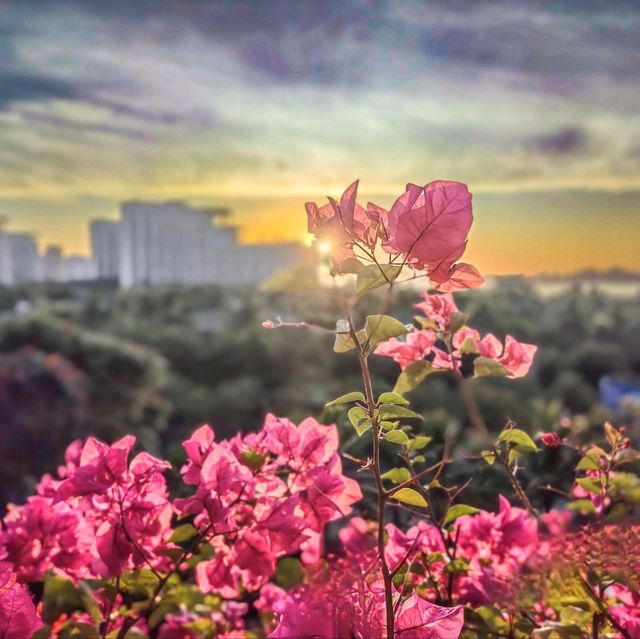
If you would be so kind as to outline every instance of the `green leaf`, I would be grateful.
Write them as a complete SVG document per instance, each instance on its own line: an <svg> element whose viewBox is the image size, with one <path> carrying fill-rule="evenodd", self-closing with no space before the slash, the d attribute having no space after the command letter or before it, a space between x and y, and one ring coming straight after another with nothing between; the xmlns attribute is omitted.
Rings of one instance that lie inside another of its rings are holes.
<svg viewBox="0 0 640 639"><path fill-rule="evenodd" d="M343 274L349 273L356 274L365 267L358 259L354 258L348 258L340 264L339 273Z"/></svg>
<svg viewBox="0 0 640 639"><path fill-rule="evenodd" d="M423 496L420 493L413 489L404 487L393 493L391 497L401 502L410 505L420 507L427 507L427 503Z"/></svg>
<svg viewBox="0 0 640 639"><path fill-rule="evenodd" d="M190 523L188 523L177 526L170 537L169 541L178 544L186 542L194 538L198 534L198 530Z"/></svg>
<svg viewBox="0 0 640 639"><path fill-rule="evenodd" d="M587 491L593 494L598 495L601 493L602 485L600 478L594 477L584 477L576 479L576 482L583 488Z"/></svg>
<svg viewBox="0 0 640 639"><path fill-rule="evenodd" d="M600 465L599 461L602 457L606 457L605 451L601 448L597 446L592 446L585 454L576 466L576 470L600 470Z"/></svg>
<svg viewBox="0 0 640 639"><path fill-rule="evenodd" d="M348 352L355 349L355 345L352 337L349 332L340 332L336 334L333 350L338 353ZM366 337L363 330L357 332L358 339L362 344Z"/></svg>
<svg viewBox="0 0 640 639"><path fill-rule="evenodd" d="M515 428L511 428L502 431L498 438L498 442L508 443L517 446L518 452L524 453L535 452L539 450L534 442L527 433L520 429Z"/></svg>
<svg viewBox="0 0 640 639"><path fill-rule="evenodd" d="M276 584L285 589L290 589L300 585L303 579L302 567L300 562L297 558L287 557L278 561L275 577Z"/></svg>
<svg viewBox="0 0 640 639"><path fill-rule="evenodd" d="M464 574L468 573L469 569L469 560L465 558L461 557L457 557L445 565L444 570L445 574Z"/></svg>
<svg viewBox="0 0 640 639"><path fill-rule="evenodd" d="M362 402L366 402L366 398L362 392L351 392L338 397L324 405L328 407L336 405L344 404L361 401Z"/></svg>
<svg viewBox="0 0 640 639"><path fill-rule="evenodd" d="M615 448L619 436L618 432L609 422L605 422L604 427L605 435L607 440L611 447L611 448Z"/></svg>
<svg viewBox="0 0 640 639"><path fill-rule="evenodd" d="M371 351L378 344L391 338L406 334L409 332L406 326L398 320L388 315L371 315L366 317L364 330L368 347Z"/></svg>
<svg viewBox="0 0 640 639"><path fill-rule="evenodd" d="M414 320L419 324L422 329L427 329L438 330L438 326L436 322L428 317L420 316L414 316Z"/></svg>
<svg viewBox="0 0 640 639"><path fill-rule="evenodd" d="M542 626L533 630L531 634L531 639L573 639L584 636L583 631L581 627L573 624L567 624L546 620Z"/></svg>
<svg viewBox="0 0 640 639"><path fill-rule="evenodd" d="M474 343L474 341L471 337L467 337L462 343L459 348L461 354L478 354L478 350Z"/></svg>
<svg viewBox="0 0 640 639"><path fill-rule="evenodd" d="M44 594L43 601L42 618L45 623L53 623L61 615L66 612L70 612L82 606L82 597L81 593L70 580L57 576L47 575L44 585Z"/></svg>
<svg viewBox="0 0 640 639"><path fill-rule="evenodd" d="M379 396L378 401L379 404L387 404L408 405L409 401L402 396L396 393L392 392L384 392Z"/></svg>
<svg viewBox="0 0 640 639"><path fill-rule="evenodd" d="M381 428L384 430L392 430L397 429L400 423L397 421L382 420L380 423Z"/></svg>
<svg viewBox="0 0 640 639"><path fill-rule="evenodd" d="M409 450L420 450L424 448L432 441L432 437L421 435L414 437L409 446Z"/></svg>
<svg viewBox="0 0 640 639"><path fill-rule="evenodd" d="M240 461L253 470L257 470L262 467L262 466L266 460L266 456L255 451L251 449L244 451L240 454Z"/></svg>
<svg viewBox="0 0 640 639"><path fill-rule="evenodd" d="M567 505L568 510L582 511L589 513L595 513L595 506L591 500L585 498L571 501Z"/></svg>
<svg viewBox="0 0 640 639"><path fill-rule="evenodd" d="M509 450L508 455L508 464L511 465L515 464L519 459L523 453L519 450L520 448L519 446L515 446Z"/></svg>
<svg viewBox="0 0 640 639"><path fill-rule="evenodd" d="M358 436L362 436L366 432L373 426L368 411L361 407L354 407L349 410L348 415L349 419L357 432Z"/></svg>
<svg viewBox="0 0 640 639"><path fill-rule="evenodd" d="M429 375L437 369L433 369L431 363L425 360L421 360L412 363L400 374L392 392L402 395L412 390L416 387Z"/></svg>
<svg viewBox="0 0 640 639"><path fill-rule="evenodd" d="M380 415L382 419L390 419L407 418L423 420L422 416L404 407L393 404L383 404L379 406Z"/></svg>
<svg viewBox="0 0 640 639"><path fill-rule="evenodd" d="M479 356L474 361L474 376L477 377L494 376L503 377L509 375L509 373L503 365L490 358Z"/></svg>
<svg viewBox="0 0 640 639"><path fill-rule="evenodd" d="M386 441L397 444L407 446L410 442L409 438L406 433L400 430L393 430L385 433L384 438Z"/></svg>
<svg viewBox="0 0 640 639"><path fill-rule="evenodd" d="M295 292L307 292L310 290L316 290L321 288L316 269L317 268L306 265L294 267L290 269L279 271L260 286L261 290L272 292L280 291Z"/></svg>
<svg viewBox="0 0 640 639"><path fill-rule="evenodd" d="M448 510L444 520L444 524L445 526L455 521L459 517L465 515L477 514L480 510L472 506L464 504L456 504Z"/></svg>
<svg viewBox="0 0 640 639"><path fill-rule="evenodd" d="M496 455L491 451L487 450L483 450L480 454L485 461L490 465L494 464L496 460Z"/></svg>
<svg viewBox="0 0 640 639"><path fill-rule="evenodd" d="M97 628L93 625L88 623L74 621L69 623L65 628L64 636L68 636L74 639L100 639L100 635Z"/></svg>
<svg viewBox="0 0 640 639"><path fill-rule="evenodd" d="M378 265L372 264L365 266L359 270L357 277L356 288L356 293L360 295L365 292L377 288L395 280L402 270L400 265L384 264Z"/></svg>
<svg viewBox="0 0 640 639"><path fill-rule="evenodd" d="M447 333L453 334L463 327L467 323L468 319L468 315L464 313L460 312L455 312L451 314L449 324L447 328Z"/></svg>
<svg viewBox="0 0 640 639"><path fill-rule="evenodd" d="M395 484L399 484L408 480L411 479L411 474L408 469L404 468L394 468L381 475L382 479L388 480Z"/></svg>

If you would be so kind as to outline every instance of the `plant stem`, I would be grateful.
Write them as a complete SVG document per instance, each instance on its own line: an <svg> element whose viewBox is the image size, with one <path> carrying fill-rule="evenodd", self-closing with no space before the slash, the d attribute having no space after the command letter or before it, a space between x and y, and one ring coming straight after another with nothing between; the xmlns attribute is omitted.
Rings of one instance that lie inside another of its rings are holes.
<svg viewBox="0 0 640 639"><path fill-rule="evenodd" d="M587 593L592 600L598 607L603 618L607 620L622 636L625 639L633 639L629 633L610 613L606 604L602 599L601 595L593 588L586 577L581 573L580 579Z"/></svg>
<svg viewBox="0 0 640 639"><path fill-rule="evenodd" d="M509 477L509 479L514 490L519 499L528 511L539 521L539 515L518 481L511 467L508 462L495 447L493 451L496 458L499 460L506 470Z"/></svg>
<svg viewBox="0 0 640 639"><path fill-rule="evenodd" d="M394 639L394 616L392 582L392 577L385 556L385 511L387 496L383 483L380 460L380 426L375 415L376 405L371 376L368 365L367 356L362 347L357 336L351 317L348 317L351 337L354 343L357 353L362 375L367 407L372 424L373 444L373 458L371 469L374 475L377 494L378 527L377 544L377 552L384 584L386 624L386 639Z"/></svg>

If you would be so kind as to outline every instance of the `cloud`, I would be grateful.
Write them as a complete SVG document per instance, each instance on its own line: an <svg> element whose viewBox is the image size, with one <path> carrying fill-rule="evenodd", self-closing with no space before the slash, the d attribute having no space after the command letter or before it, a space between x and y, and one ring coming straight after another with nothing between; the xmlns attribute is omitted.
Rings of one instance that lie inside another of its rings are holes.
<svg viewBox="0 0 640 639"><path fill-rule="evenodd" d="M403 181L444 177L469 181L475 190L553 189L571 187L630 189L640 184L640 170L632 152L640 143L640 125L635 113L640 106L633 63L639 47L632 35L640 17L640 9L618 2L584 11L579 3L435 1L328 0L324 2L202 2L178 1L25 3L20 12L0 14L0 28L10 35L13 99L0 103L0 179L12 195L96 192L114 199L158 192L188 196L250 194L302 194L319 188L335 193L356 175L380 193L394 193ZM29 31L13 28L28 23Z"/></svg>
<svg viewBox="0 0 640 639"><path fill-rule="evenodd" d="M586 132L582 128L575 126L569 126L549 134L532 138L527 142L533 148L538 149L544 153L563 155L577 152L585 147L587 140Z"/></svg>
<svg viewBox="0 0 640 639"><path fill-rule="evenodd" d="M6 107L16 102L34 102L58 99L75 99L79 96L77 89L72 81L61 80L29 72L6 72L0 71L0 108Z"/></svg>

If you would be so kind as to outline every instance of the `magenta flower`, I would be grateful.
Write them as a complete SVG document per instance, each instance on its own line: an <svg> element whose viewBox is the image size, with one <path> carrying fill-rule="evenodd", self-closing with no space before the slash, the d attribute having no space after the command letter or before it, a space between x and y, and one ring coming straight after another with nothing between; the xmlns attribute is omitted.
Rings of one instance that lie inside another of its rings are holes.
<svg viewBox="0 0 640 639"><path fill-rule="evenodd" d="M389 211L387 228L388 240L385 249L402 254L407 263L416 269L428 271L430 279L437 284L446 284L460 269L454 271L454 265L464 252L468 235L473 219L470 193L463 183L448 181L434 181L422 187L411 184L407 185L406 192L397 199Z"/></svg>
<svg viewBox="0 0 640 639"><path fill-rule="evenodd" d="M217 443L210 427L200 428L183 444L189 460L182 470L185 482L195 487L194 495L174 500L176 513L195 516L195 526L214 539L215 558L197 565L197 583L204 592L218 592L225 597L235 597L240 584L249 591L263 587L274 573L277 558L300 551L303 562L314 562L320 558L323 529L328 522L349 514L362 494L356 481L343 475L338 449L338 434L335 426L323 426L310 417L297 425L286 419L268 415L261 431Z"/></svg>
<svg viewBox="0 0 640 639"><path fill-rule="evenodd" d="M522 377L528 373L537 349L536 345L527 344L516 341L513 337L507 335L505 342L504 351L497 361L503 365L515 378Z"/></svg>
<svg viewBox="0 0 640 639"><path fill-rule="evenodd" d="M25 586L18 583L12 565L6 562L0 562L0 639L14 639L31 637L35 631L42 627L42 623L29 593Z"/></svg>
<svg viewBox="0 0 640 639"><path fill-rule="evenodd" d="M375 242L375 232L371 227L371 221L366 212L356 201L357 191L359 183L356 179L345 191L341 197L339 203L332 198L328 198L329 202L319 208L316 203L310 202L305 204L308 220L308 231L320 239L327 241L330 247L330 254L335 266L339 268L346 258L354 257L353 244L360 241L371 248Z"/></svg>
<svg viewBox="0 0 640 639"><path fill-rule="evenodd" d="M452 295L448 294L435 295L423 292L423 301L414 305L414 307L421 311L425 316L434 322L439 330L446 330L449 326L452 314L459 312L459 310Z"/></svg>
<svg viewBox="0 0 640 639"><path fill-rule="evenodd" d="M539 437L541 441L545 446L555 448L559 447L563 443L557 433L551 432L547 433L541 433Z"/></svg>
<svg viewBox="0 0 640 639"><path fill-rule="evenodd" d="M430 329L423 329L408 333L404 341L397 338L392 338L379 344L374 351L375 354L385 356L392 357L400 366L403 370L412 363L416 361L423 360L434 351L434 346L437 339L435 332Z"/></svg>
<svg viewBox="0 0 640 639"><path fill-rule="evenodd" d="M464 610L462 606L450 607L443 607L430 603L415 594L402 603L396 621L395 632L397 639L456 639L460 635L464 622Z"/></svg>

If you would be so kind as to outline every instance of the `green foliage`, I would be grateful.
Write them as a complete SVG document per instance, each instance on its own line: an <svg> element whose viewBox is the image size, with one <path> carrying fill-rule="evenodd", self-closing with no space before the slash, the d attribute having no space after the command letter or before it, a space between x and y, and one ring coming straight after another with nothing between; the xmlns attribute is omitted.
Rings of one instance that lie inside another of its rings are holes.
<svg viewBox="0 0 640 639"><path fill-rule="evenodd" d="M339 397L326 404L327 407L344 404L356 402L365 402L366 400L364 394L361 392L350 392Z"/></svg>
<svg viewBox="0 0 640 639"><path fill-rule="evenodd" d="M356 287L356 293L360 295L366 292L380 287L395 280L399 275L402 269L401 265L383 264L378 265L372 264L360 269L357 276Z"/></svg>
<svg viewBox="0 0 640 639"><path fill-rule="evenodd" d="M400 374L392 392L402 395L414 389L432 373L436 371L428 361L418 361L412 363Z"/></svg>
<svg viewBox="0 0 640 639"><path fill-rule="evenodd" d="M382 478L390 481L395 484L400 484L411 479L411 474L407 468L393 468L382 475Z"/></svg>
<svg viewBox="0 0 640 639"><path fill-rule="evenodd" d="M407 334L408 330L406 326L396 319L387 315L370 315L366 317L364 330L366 337L366 345L368 350L373 350L378 344L391 338Z"/></svg>
<svg viewBox="0 0 640 639"><path fill-rule="evenodd" d="M509 445L514 447L518 452L525 453L531 453L536 452L539 450L537 446L527 433L517 428L508 428L501 432L498 438L498 442L509 444Z"/></svg>
<svg viewBox="0 0 640 639"><path fill-rule="evenodd" d="M471 515L480 512L478 508L465 504L456 504L448 510L443 523L447 526L455 522L458 517L465 515Z"/></svg>
<svg viewBox="0 0 640 639"><path fill-rule="evenodd" d="M351 423L359 436L361 436L370 429L373 425L368 411L360 407L354 407L349 410L348 415Z"/></svg>
<svg viewBox="0 0 640 639"><path fill-rule="evenodd" d="M290 557L286 557L278 561L275 579L276 583L281 587L285 589L289 589L294 588L302 582L303 578L303 574L301 562L296 558Z"/></svg>
<svg viewBox="0 0 640 639"><path fill-rule="evenodd" d="M426 508L428 504L424 497L417 491L413 489L405 487L398 490L393 493L392 498L407 505Z"/></svg>

